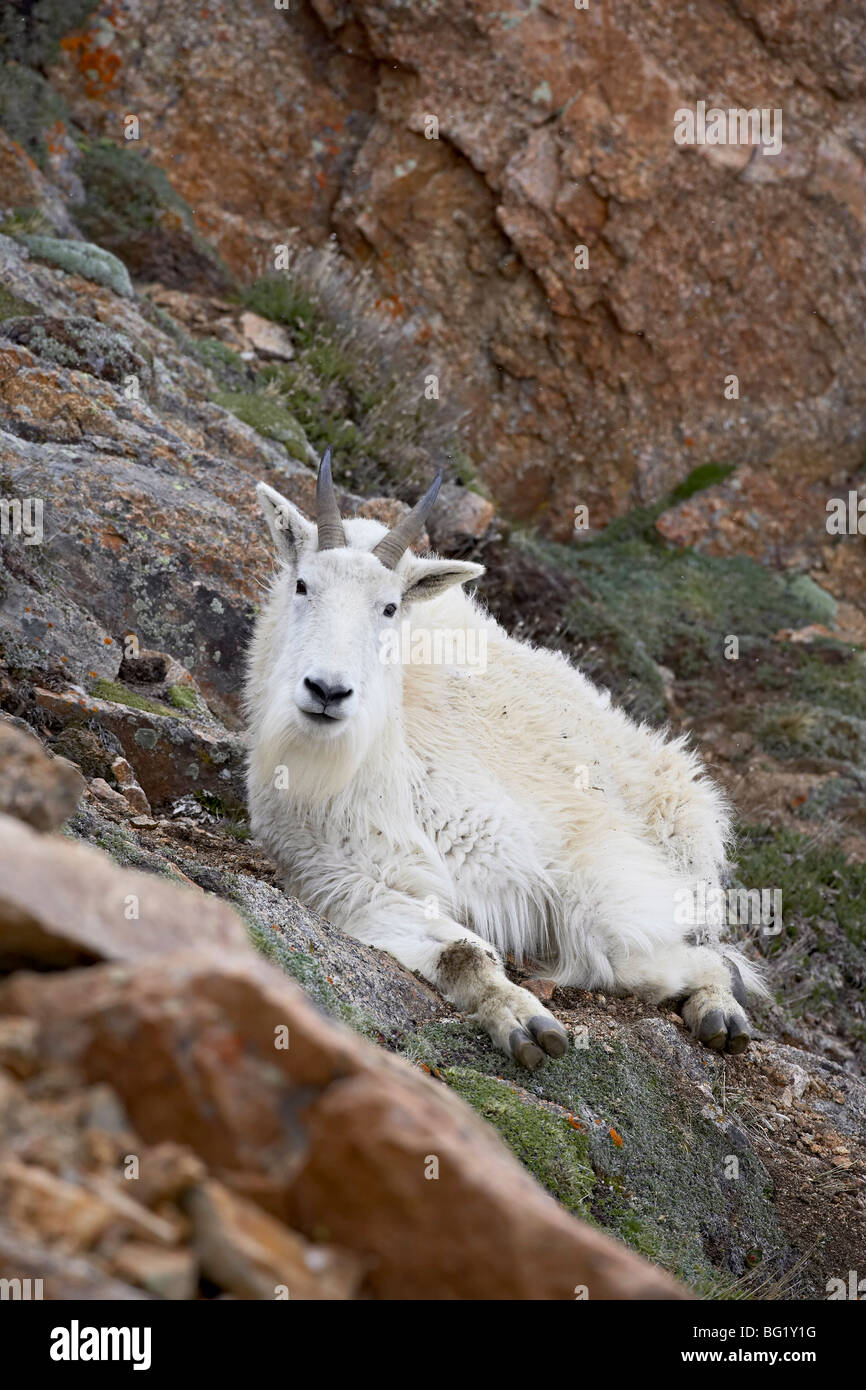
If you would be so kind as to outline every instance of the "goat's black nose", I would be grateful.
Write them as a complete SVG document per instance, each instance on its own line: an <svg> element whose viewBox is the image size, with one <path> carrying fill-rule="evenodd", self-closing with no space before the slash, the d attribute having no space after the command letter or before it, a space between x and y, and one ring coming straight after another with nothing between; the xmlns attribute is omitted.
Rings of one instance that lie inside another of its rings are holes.
<svg viewBox="0 0 866 1390"><path fill-rule="evenodd" d="M348 698L353 693L351 688L347 688L340 686L330 686L321 681L317 681L307 677L304 681L304 685L314 697L322 702L323 707L332 704L336 704Z"/></svg>

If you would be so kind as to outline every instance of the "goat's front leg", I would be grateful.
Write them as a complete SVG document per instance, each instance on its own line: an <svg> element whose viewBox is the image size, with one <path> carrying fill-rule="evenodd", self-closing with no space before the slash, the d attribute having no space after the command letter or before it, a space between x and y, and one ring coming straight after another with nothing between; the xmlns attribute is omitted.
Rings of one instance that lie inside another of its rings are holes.
<svg viewBox="0 0 866 1390"><path fill-rule="evenodd" d="M568 1047L568 1035L560 1023L541 1006L537 998L529 991L511 983L491 948L478 939L461 938L439 949L436 965L437 984L444 996L472 1021L483 1027L498 1046L525 1067L535 1069L543 1060L545 1054L555 1057L562 1056Z"/></svg>
<svg viewBox="0 0 866 1390"><path fill-rule="evenodd" d="M382 895L377 896L374 910L342 916L332 912L332 920L355 937L392 954L402 964L434 985L467 1019L483 1028L499 1048L529 1070L538 1067L546 1055L559 1058L568 1048L568 1034L558 1020L544 1008L534 994L510 982L492 945L450 919L426 920L422 904L407 895L393 893L384 901Z"/></svg>

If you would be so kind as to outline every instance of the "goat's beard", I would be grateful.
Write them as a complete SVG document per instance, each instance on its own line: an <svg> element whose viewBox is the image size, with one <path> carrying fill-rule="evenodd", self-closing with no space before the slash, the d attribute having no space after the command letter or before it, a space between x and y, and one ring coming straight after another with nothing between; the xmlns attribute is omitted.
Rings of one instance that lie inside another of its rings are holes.
<svg viewBox="0 0 866 1390"><path fill-rule="evenodd" d="M310 724L296 706L272 709L266 717L254 746L252 758L253 769L260 780L279 786L281 774L287 783L284 789L289 797L304 802L321 802L337 795L346 788L358 772L380 731L382 720L374 718L370 710L362 706L350 719L334 722L334 730L327 724Z"/></svg>

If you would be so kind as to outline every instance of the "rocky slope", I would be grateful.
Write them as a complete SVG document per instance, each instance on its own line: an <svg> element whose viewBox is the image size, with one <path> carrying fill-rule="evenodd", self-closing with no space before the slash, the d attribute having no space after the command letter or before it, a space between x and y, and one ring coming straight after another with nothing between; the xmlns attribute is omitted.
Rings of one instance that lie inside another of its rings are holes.
<svg viewBox="0 0 866 1390"><path fill-rule="evenodd" d="M543 1207L558 1231L563 1208L606 1230L707 1296L815 1297L863 1260L866 1000L866 572L858 536L826 536L818 452L812 501L792 500L770 469L721 467L705 445L648 490L657 500L568 545L505 521L509 467L491 466L499 512L487 500L464 444L479 438L446 397L429 412L391 364L430 365L411 322L382 320L376 285L339 268L332 253L295 253L288 272L237 283L157 165L175 124L166 116L149 134L156 163L94 136L136 72L141 107L156 99L156 53L184 75L183 101L191 100L216 50L134 45L137 19L121 4L80 21L99 41L70 40L50 3L37 4L29 29L8 28L0 140L0 688L4 862L19 867L0 895L0 1047L5 1145L0 1161L3 1272L54 1258L56 1287L261 1296L277 1265L310 1274L306 1240L328 1246L316 1296L386 1295L405 1287L369 1272L371 1255L389 1267L396 1220L432 1244L441 1218L434 1182L385 1191L375 1185L381 1151L350 1201L355 1152L324 1149L296 1183L290 1142L269 1129L271 1072L241 1066L244 1038L264 1057L251 1002L276 989L281 1008L330 1039L323 1012L362 1035L379 1053L342 1040L360 1069L358 1124L390 1153L396 1141L371 1090L400 1075L421 1153L442 1154L434 1140L455 1093L498 1130L517 1158L560 1203ZM260 477L308 508L316 451L336 446L345 507L391 518L444 449L453 461L433 543L488 564L482 595L509 629L568 651L640 717L692 729L741 814L732 883L783 892L784 932L768 939L742 929L747 949L765 953L775 994L748 1055L719 1059L696 1048L670 1011L561 990L549 1002L574 1034L574 1050L531 1077L514 1069L424 985L283 895L244 821L239 693L243 651L271 560L252 501ZM154 926L147 950L122 916L98 908L109 859L164 906L175 948L187 945L189 909L171 906L184 886L223 956L189 964ZM302 10L292 52L314 51L330 82L349 83L362 6L344 6L327 21L340 47ZM224 259L241 273L252 237L271 238L285 211L222 218L212 202L208 214ZM478 1239L541 1199L513 1170L501 1189L477 1183L465 1201L490 1200ZM133 1153L164 1175L117 1224L117 1156ZM212 1099L235 1145L249 1119L247 1090L254 1096L262 1156L219 1146L199 1109ZM331 1144L348 1102L332 1078L309 1125ZM172 1001L190 996L195 1069L184 1073ZM447 1237L418 1294L454 1292ZM821 442L844 473L844 410L834 411ZM369 111L364 137L398 118L384 102L388 62L376 56L383 110ZM137 1019L134 1064L123 1070L115 1020ZM42 502L40 543L14 524L28 498ZM250 20L243 6L230 69L243 75ZM384 1212L373 1252L360 1237L363 1208ZM49 775L35 750L12 753L27 729L54 755ZM43 1201L53 1174L67 1183L51 1216ZM503 419L487 402L474 418L494 435ZM289 1053L279 1086L307 1088ZM321 1210L335 1183L342 1193L340 1222ZM453 361L475 360L455 320ZM208 221L177 159L170 173ZM233 906L269 969L248 952L238 920L219 901ZM556 30L560 19L534 9L524 23ZM82 1215L73 1249L61 1238L74 1211ZM66 836L22 836L17 819ZM283 981L287 973L304 987L317 1015ZM405 207L377 190L379 216ZM178 1079L163 1128L165 1076ZM480 1296L469 1260L459 1289ZM232 155L219 196L240 175ZM514 1283L483 1296L527 1296ZM623 1263L614 1278L649 1278ZM28 120L13 124L26 87ZM104 857L82 861L85 840ZM135 59L113 62L117 43Z"/></svg>

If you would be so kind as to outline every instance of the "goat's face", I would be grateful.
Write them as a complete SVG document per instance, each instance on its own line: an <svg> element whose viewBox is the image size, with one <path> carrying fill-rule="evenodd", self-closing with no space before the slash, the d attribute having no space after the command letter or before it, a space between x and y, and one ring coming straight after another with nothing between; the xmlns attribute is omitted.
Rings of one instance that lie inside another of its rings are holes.
<svg viewBox="0 0 866 1390"><path fill-rule="evenodd" d="M260 483L257 493L282 563L279 581L281 619L270 656L268 697L283 733L294 742L319 743L350 739L356 758L368 749L400 702L402 667L394 660L395 642L387 635L401 624L411 606L483 573L483 567L465 562L415 557L408 549L389 567L387 546L382 560L373 550L392 534L372 520L336 521L338 538L330 548L320 548L326 528L320 516L318 528L272 488Z"/></svg>
<svg viewBox="0 0 866 1390"><path fill-rule="evenodd" d="M372 554L351 548L320 552L305 546L281 580L288 591L283 609L286 616L279 659L280 682L293 705L292 722L311 738L338 739L359 716L374 732L382 725L393 691L393 668L382 660L382 633L396 622L403 594L397 573L386 570Z"/></svg>

